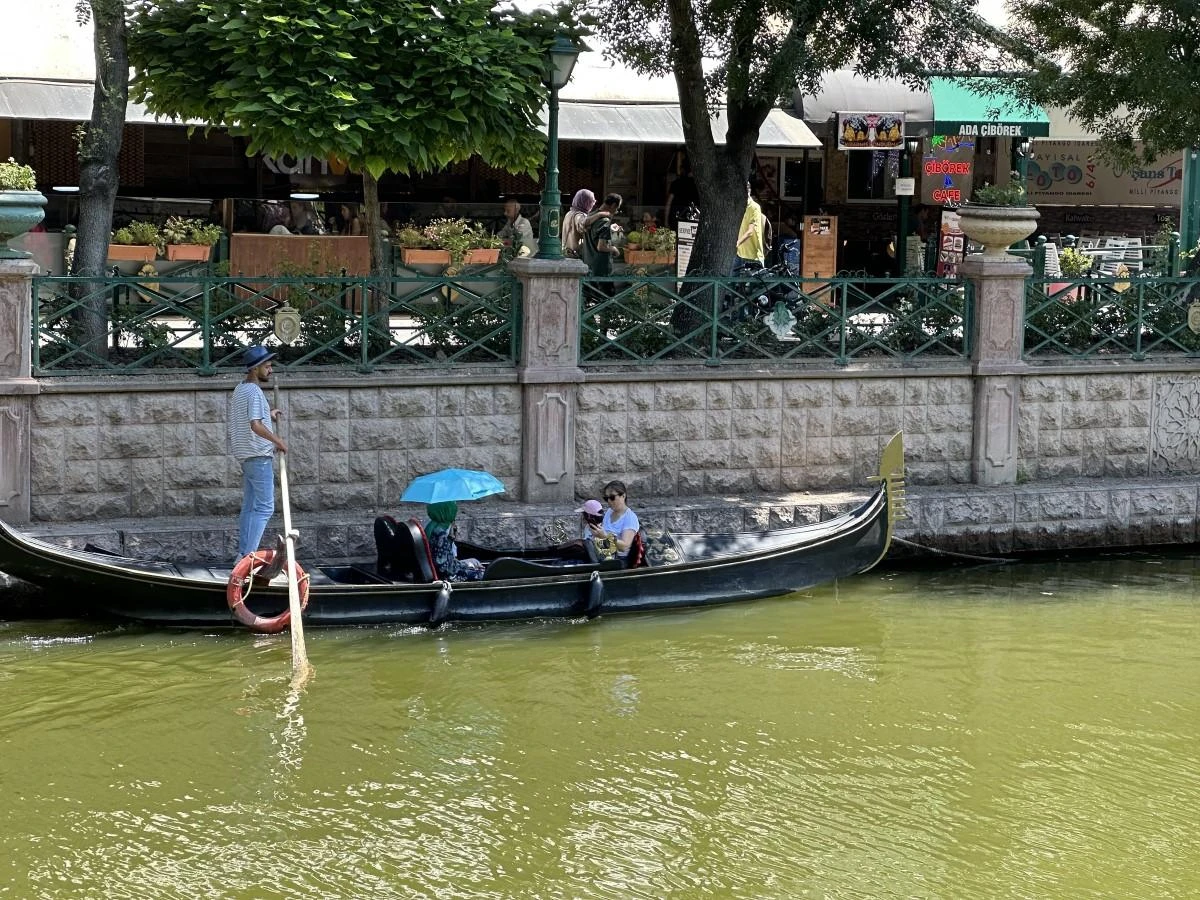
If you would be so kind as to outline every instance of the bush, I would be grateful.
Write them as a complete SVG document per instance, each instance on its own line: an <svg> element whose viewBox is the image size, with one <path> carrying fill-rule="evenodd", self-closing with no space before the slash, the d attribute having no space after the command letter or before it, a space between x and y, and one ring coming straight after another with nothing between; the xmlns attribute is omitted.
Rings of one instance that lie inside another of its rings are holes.
<svg viewBox="0 0 1200 900"><path fill-rule="evenodd" d="M34 170L29 166L18 163L10 156L6 162L0 162L0 190L36 191L36 180Z"/></svg>

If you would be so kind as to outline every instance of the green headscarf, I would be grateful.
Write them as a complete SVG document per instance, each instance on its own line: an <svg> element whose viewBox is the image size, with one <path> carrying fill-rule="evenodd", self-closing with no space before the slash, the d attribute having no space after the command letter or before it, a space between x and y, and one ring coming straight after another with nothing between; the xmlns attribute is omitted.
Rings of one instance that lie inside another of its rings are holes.
<svg viewBox="0 0 1200 900"><path fill-rule="evenodd" d="M447 528L454 523L457 513L457 504L453 501L445 501L426 505L426 510L430 520L431 524Z"/></svg>

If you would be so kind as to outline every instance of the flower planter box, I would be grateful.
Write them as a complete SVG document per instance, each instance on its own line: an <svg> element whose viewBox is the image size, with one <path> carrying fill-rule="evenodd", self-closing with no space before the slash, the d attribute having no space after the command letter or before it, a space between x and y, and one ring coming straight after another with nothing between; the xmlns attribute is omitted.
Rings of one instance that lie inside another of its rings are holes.
<svg viewBox="0 0 1200 900"><path fill-rule="evenodd" d="M109 244L108 249L108 260L140 261L153 261L158 256L156 247L149 245L135 245Z"/></svg>
<svg viewBox="0 0 1200 900"><path fill-rule="evenodd" d="M483 249L477 248L468 250L464 257L464 264L469 265L478 265L495 264L499 262L500 254L500 248L489 248Z"/></svg>
<svg viewBox="0 0 1200 900"><path fill-rule="evenodd" d="M624 254L624 261L630 265L669 265L675 263L676 257L674 252L661 252L649 250L631 250L626 247Z"/></svg>
<svg viewBox="0 0 1200 900"><path fill-rule="evenodd" d="M413 248L401 248L401 260L404 265L426 264L449 265L450 261L449 251L433 249Z"/></svg>
<svg viewBox="0 0 1200 900"><path fill-rule="evenodd" d="M210 245L194 244L168 244L166 250L166 259L171 260L208 261L211 253Z"/></svg>

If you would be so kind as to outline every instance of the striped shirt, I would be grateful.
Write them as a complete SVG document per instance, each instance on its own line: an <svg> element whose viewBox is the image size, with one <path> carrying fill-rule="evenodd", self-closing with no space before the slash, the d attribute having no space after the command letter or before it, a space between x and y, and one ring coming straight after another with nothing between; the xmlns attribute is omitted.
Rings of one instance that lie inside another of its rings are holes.
<svg viewBox="0 0 1200 900"><path fill-rule="evenodd" d="M240 462L252 457L273 457L276 446L270 441L255 434L250 428L250 423L256 420L262 421L267 429L273 433L269 404L260 386L254 383L243 381L236 386L229 403L228 420L228 444L230 454Z"/></svg>

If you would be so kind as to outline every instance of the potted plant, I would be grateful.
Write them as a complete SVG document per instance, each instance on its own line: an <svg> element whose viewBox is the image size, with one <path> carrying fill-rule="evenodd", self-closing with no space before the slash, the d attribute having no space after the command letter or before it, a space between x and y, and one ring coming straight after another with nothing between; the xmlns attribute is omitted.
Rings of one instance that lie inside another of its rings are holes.
<svg viewBox="0 0 1200 900"><path fill-rule="evenodd" d="M171 216L162 228L162 236L166 243L166 255L168 260L180 260L207 261L211 254L211 247L220 240L221 228L214 224L208 224L199 219Z"/></svg>
<svg viewBox="0 0 1200 900"><path fill-rule="evenodd" d="M114 260L150 261L156 258L162 246L163 239L160 229L154 223L135 220L114 232L109 245L108 258Z"/></svg>
<svg viewBox="0 0 1200 900"><path fill-rule="evenodd" d="M433 240L427 236L425 231L411 222L396 229L393 236L394 243L401 248L401 259L404 265L429 264L448 265L451 257L447 251L437 248Z"/></svg>
<svg viewBox="0 0 1200 900"><path fill-rule="evenodd" d="M626 250L639 250L641 247L641 242L643 238L643 233L638 230L633 230L628 233L626 237L626 242L625 246Z"/></svg>
<svg viewBox="0 0 1200 900"><path fill-rule="evenodd" d="M649 227L640 232L631 232L629 241L626 245L624 253L625 261L631 265L669 265L675 263L676 233L671 229L659 227ZM631 249L630 245L634 243L632 237L637 234L639 249Z"/></svg>
<svg viewBox="0 0 1200 900"><path fill-rule="evenodd" d="M471 228L469 234L469 246L463 260L464 264L475 265L488 265L498 263L503 246L503 241L499 236L492 234L483 223L475 223Z"/></svg>
<svg viewBox="0 0 1200 900"><path fill-rule="evenodd" d="M43 219L46 199L36 188L36 178L32 167L18 163L10 156L7 162L0 162L0 258L29 258L31 253L7 247L7 241L26 233Z"/></svg>
<svg viewBox="0 0 1200 900"><path fill-rule="evenodd" d="M1063 247L1058 255L1060 275L1070 280L1063 282L1051 282L1048 286L1049 294L1059 300L1074 300L1078 298L1080 293L1080 287L1079 280L1084 278L1092 271L1094 260L1091 256L1073 247Z"/></svg>
<svg viewBox="0 0 1200 900"><path fill-rule="evenodd" d="M1011 245L1031 235L1037 229L1038 211L1028 204L1025 190L1018 173L1012 172L1009 183L1002 185L987 184L975 190L969 202L959 207L960 227L969 238L984 246L983 256L992 259L1008 258L1007 251Z"/></svg>

